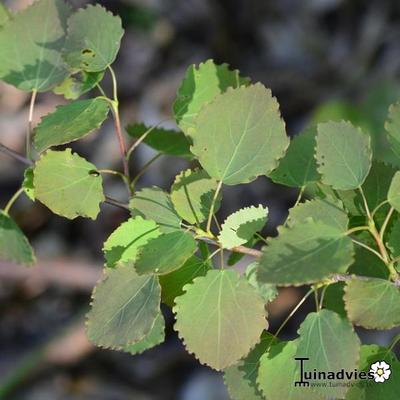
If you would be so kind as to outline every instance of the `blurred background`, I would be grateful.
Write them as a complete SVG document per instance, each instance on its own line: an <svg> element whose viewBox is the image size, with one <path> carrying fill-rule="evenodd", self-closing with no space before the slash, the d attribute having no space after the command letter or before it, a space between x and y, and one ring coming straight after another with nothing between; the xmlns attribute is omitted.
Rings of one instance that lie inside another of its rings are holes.
<svg viewBox="0 0 400 400"><path fill-rule="evenodd" d="M139 121L154 124L171 117L171 106L187 65L211 58L220 63L226 62L247 76L270 87L277 98L290 135L300 132L307 124L327 118L342 118L355 120L366 129L381 131L389 103L400 99L400 3L396 0L279 0L111 0L90 3L100 3L122 18L125 32L120 53L115 64L124 123ZM127 400L229 400L221 375L202 366L184 350L173 329L173 317L169 309L164 310L167 322L167 338L165 343L138 356L96 349L87 342L84 332L84 315L88 307L91 290L100 277L103 260L101 249L105 239L128 216L125 211L105 204L97 221L79 219L70 221L57 217L40 204L21 198L11 212L32 242L38 256L38 265L31 269L0 262L0 398L31 400ZM297 191L272 184L267 178L258 178L253 184L225 189L223 205L218 216L221 220L241 206L262 204L270 208L270 217L265 234L273 235L297 197ZM23 151L29 99L26 94L0 82L0 142L18 151ZM119 168L119 153L111 120L99 132L74 145L74 149L101 168ZM183 160L162 156L140 180L139 187L156 185L168 190L177 173L188 166ZM23 166L0 153L0 208L21 185ZM280 290L280 296L269 306L270 324L274 332L304 293L304 289L287 289ZM34 119L36 123L65 100L52 94L41 94L38 98ZM315 308L311 302L305 304L281 333L284 338L293 338L306 313ZM387 344L394 333L357 330L364 343ZM106 178L107 195L126 203L126 191L118 180ZM155 153L143 144L132 163L132 172L138 171ZM21 9L31 2L26 0L4 1L13 10ZM84 6L88 1L71 0L73 7ZM107 76L104 86L109 92L110 84ZM175 127L171 119L164 126ZM242 266L250 260L243 259Z"/></svg>

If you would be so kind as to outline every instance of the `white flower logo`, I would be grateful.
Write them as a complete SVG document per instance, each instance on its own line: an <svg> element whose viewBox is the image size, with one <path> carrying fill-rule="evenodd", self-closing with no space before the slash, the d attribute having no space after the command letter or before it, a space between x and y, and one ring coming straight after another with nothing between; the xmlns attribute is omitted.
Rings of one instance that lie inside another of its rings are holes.
<svg viewBox="0 0 400 400"><path fill-rule="evenodd" d="M378 361L370 366L370 371L368 372L372 372L374 376L374 381L378 383L382 383L386 380L389 379L391 372L390 367L389 363L388 365L385 361Z"/></svg>

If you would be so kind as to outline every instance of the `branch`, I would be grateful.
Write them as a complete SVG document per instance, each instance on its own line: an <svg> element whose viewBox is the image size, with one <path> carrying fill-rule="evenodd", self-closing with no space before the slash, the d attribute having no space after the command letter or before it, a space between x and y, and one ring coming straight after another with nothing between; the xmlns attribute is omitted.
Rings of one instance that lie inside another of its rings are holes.
<svg viewBox="0 0 400 400"><path fill-rule="evenodd" d="M118 201L108 196L106 196L105 199L105 203L125 210L130 211L129 205Z"/></svg>
<svg viewBox="0 0 400 400"><path fill-rule="evenodd" d="M11 149L0 143L0 152L1 152L9 156L22 163L26 165L31 166L33 165L33 161L32 161Z"/></svg>

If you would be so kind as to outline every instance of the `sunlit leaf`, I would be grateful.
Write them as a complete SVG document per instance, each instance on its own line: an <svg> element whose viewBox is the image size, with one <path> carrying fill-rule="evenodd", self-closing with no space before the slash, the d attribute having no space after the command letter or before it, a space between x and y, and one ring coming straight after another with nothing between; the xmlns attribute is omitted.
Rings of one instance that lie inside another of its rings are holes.
<svg viewBox="0 0 400 400"><path fill-rule="evenodd" d="M169 195L161 189L157 187L148 187L136 192L130 201L129 205L133 217L139 215L147 219L156 221L159 226L160 231L166 233L179 230L181 225L181 219L175 210Z"/></svg>
<svg viewBox="0 0 400 400"><path fill-rule="evenodd" d="M185 170L176 177L174 183L171 188L171 199L174 205L175 209L182 218L192 224L198 224L207 219L218 184L216 180L209 177L207 173L203 170ZM220 206L221 200L221 195L219 195L216 200L214 208L214 212L217 212Z"/></svg>
<svg viewBox="0 0 400 400"><path fill-rule="evenodd" d="M277 165L278 160L283 157L289 142L285 130L285 126L280 116L278 103L269 90L259 83L251 86L232 89L218 96L202 108L197 118L193 136L194 144L191 151L199 158L200 163L210 176L226 184L231 185L250 182L260 175L265 175L272 171Z"/></svg>
<svg viewBox="0 0 400 400"><path fill-rule="evenodd" d="M391 206L395 208L397 210L396 211L400 212L400 171L399 171L397 172L396 172L392 179L388 194L388 200Z"/></svg>
<svg viewBox="0 0 400 400"><path fill-rule="evenodd" d="M36 164L34 170L34 179L35 197L55 213L70 219L73 219L79 216L95 219L100 211L99 205L105 198L103 193L102 178L96 170L95 166L69 149L62 151L54 151L50 150L43 154Z"/></svg>
<svg viewBox="0 0 400 400"><path fill-rule="evenodd" d="M69 73L62 59L61 52L64 45L67 20L70 14L70 7L63 0L38 0L30 6L16 14L0 29L0 78L22 90L27 91L36 90L40 92L48 90L64 80Z"/></svg>
<svg viewBox="0 0 400 400"><path fill-rule="evenodd" d="M122 28L120 17L114 15L98 4L96 5L89 5L85 8L79 10L70 17L68 21L68 32L67 37L63 51L64 58L68 65L75 70L84 70L90 72L98 72L104 70L113 63L116 57L120 46L120 42L124 32Z"/></svg>
<svg viewBox="0 0 400 400"><path fill-rule="evenodd" d="M109 267L113 267L117 265L135 261L137 256L138 249L145 244L151 239L160 235L160 231L158 226L153 220L146 220L139 216L126 221L119 226L109 237L104 244L103 249L106 261L106 265Z"/></svg>
<svg viewBox="0 0 400 400"><path fill-rule="evenodd" d="M146 274L150 273L159 274L166 274L178 269L194 254L197 249L197 244L192 234L182 231L176 231L160 235L160 236L150 239L147 243L140 248L134 264L136 271L140 274Z"/></svg>
<svg viewBox="0 0 400 400"><path fill-rule="evenodd" d="M362 185L368 174L371 166L371 160L372 156L369 136L365 134L348 122L326 122L318 125L317 143L316 150L316 158L318 165L318 170L322 177L322 182L333 187L334 189L349 190L354 189Z"/></svg>
<svg viewBox="0 0 400 400"><path fill-rule="evenodd" d="M176 304L173 310L176 315L176 322L175 327L189 352L193 353L202 363L218 370L224 369L234 364L241 358L247 355L260 339L260 334L267 325L263 301L254 288L234 271L228 270L210 270L205 277L197 277L192 283L184 287L185 293L176 299Z"/></svg>
<svg viewBox="0 0 400 400"><path fill-rule="evenodd" d="M228 87L238 87L241 85L247 85L250 81L246 78L242 78L237 70L230 71L227 64L217 65L211 59L197 66L192 64L187 70L185 76L178 91L176 100L173 106L173 111L177 122L181 129L187 134L192 134L191 130L195 125L195 121L199 112L203 106L214 99L217 95L226 91Z"/></svg>
<svg viewBox="0 0 400 400"><path fill-rule="evenodd" d="M252 206L243 208L228 216L222 225L220 235L219 233L218 240L224 248L230 249L236 246L243 245L251 239L255 233L261 230L267 222L268 209L260 205L258 207Z"/></svg>
<svg viewBox="0 0 400 400"><path fill-rule="evenodd" d="M76 100L84 94L88 92L92 89L103 79L104 73L103 71L97 72L91 72L81 71L77 73L69 76L62 82L53 89L54 94L63 95L67 99L72 100Z"/></svg>

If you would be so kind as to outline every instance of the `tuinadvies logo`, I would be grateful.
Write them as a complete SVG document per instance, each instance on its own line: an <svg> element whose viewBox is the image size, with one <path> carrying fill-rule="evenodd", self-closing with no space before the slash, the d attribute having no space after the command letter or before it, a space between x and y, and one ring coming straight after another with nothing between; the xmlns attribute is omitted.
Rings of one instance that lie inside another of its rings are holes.
<svg viewBox="0 0 400 400"><path fill-rule="evenodd" d="M316 382L317 381L340 381L373 380L377 383L383 383L390 378L391 372L390 365L384 361L378 361L370 365L370 368L368 372L364 371L359 371L356 369L352 371L346 371L343 369L336 371L318 371L317 368L307 372L305 365L309 358L301 357L294 359L299 362L300 370L300 380L294 382L294 385L300 387L307 387Z"/></svg>

